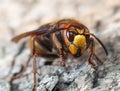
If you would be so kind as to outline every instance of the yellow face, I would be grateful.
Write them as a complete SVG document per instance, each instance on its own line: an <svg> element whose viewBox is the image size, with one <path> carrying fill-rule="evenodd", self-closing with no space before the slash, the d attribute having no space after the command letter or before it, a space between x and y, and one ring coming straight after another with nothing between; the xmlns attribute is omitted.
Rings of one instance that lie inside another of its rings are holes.
<svg viewBox="0 0 120 91"><path fill-rule="evenodd" d="M67 36L69 43L68 48L72 55L76 55L74 56L78 57L85 52L86 48L86 38L84 34L83 36L81 31L81 33L79 32L67 31Z"/></svg>
<svg viewBox="0 0 120 91"><path fill-rule="evenodd" d="M74 55L77 54L79 47L81 51L81 55L82 54L85 52L86 48L86 39L84 35L76 35L74 38L72 45L71 43L69 47L70 52Z"/></svg>

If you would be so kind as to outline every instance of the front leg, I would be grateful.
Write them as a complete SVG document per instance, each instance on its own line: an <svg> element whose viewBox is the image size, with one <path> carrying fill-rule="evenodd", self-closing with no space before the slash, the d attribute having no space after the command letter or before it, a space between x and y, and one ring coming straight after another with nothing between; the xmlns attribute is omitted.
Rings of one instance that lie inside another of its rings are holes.
<svg viewBox="0 0 120 91"><path fill-rule="evenodd" d="M94 39L92 38L90 38L90 42L89 47L90 49L90 53L88 57L88 61L93 67L97 66L92 62L92 58L94 54L94 50L95 48L94 43Z"/></svg>
<svg viewBox="0 0 120 91"><path fill-rule="evenodd" d="M54 32L53 37L53 39L55 44L57 48L59 53L59 57L62 59L61 66L65 66L66 65L65 62L65 56L64 51L62 45L57 38Z"/></svg>
<svg viewBox="0 0 120 91"><path fill-rule="evenodd" d="M65 59L64 55L63 50L62 48L59 48L59 55L62 60L61 65L61 66L65 67L66 63L65 65Z"/></svg>

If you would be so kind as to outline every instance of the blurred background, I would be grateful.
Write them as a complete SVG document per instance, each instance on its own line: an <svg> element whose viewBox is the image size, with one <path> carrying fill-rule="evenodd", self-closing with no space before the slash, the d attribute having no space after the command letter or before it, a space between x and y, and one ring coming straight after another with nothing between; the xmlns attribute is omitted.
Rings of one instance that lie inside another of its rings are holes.
<svg viewBox="0 0 120 91"><path fill-rule="evenodd" d="M37 29L40 25L55 21L60 19L67 18L72 18L82 22L88 27L91 32L96 33L94 34L99 36L106 45L113 46L116 48L117 52L114 52L119 55L120 44L116 44L119 42L120 36L119 29L120 31L120 0L0 0L0 76L2 76L6 75L13 59L15 55L18 51L19 49L19 45L15 45L10 41L12 37L21 33L32 30ZM28 58L29 52L30 51L26 50L21 55L17 57L17 60L25 60ZM111 43L112 38L116 38L117 35L117 40L113 40L115 45L107 43L106 42L110 41ZM109 47L108 48L110 52L111 50L111 55L114 55L112 54L114 50ZM19 65L20 61L18 61Z"/></svg>
<svg viewBox="0 0 120 91"><path fill-rule="evenodd" d="M5 39L10 40L13 36L30 30L35 29L41 25L52 21L61 19L66 18L73 18L78 20L82 22L91 30L89 31L98 31L96 32L102 31L108 27L111 24L120 22L120 0L99 0L101 1L95 0L55 0L49 1L51 0L0 0L0 39Z"/></svg>

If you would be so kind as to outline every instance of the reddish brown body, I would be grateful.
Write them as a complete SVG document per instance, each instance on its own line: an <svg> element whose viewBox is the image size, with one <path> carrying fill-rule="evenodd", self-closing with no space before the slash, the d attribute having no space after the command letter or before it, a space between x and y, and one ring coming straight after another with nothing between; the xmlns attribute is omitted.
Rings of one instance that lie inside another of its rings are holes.
<svg viewBox="0 0 120 91"><path fill-rule="evenodd" d="M101 41L93 34L89 32L88 28L81 23L75 20L71 19L64 19L59 21L47 24L46 24L42 26L36 30L35 30L21 34L13 38L12 41L17 42L21 39L28 36L30 37L30 41L29 42L30 44L31 54L22 72L18 75L12 78L12 80L16 79L22 76L23 73L26 69L29 63L31 58L33 58L34 59L33 63L34 75L34 86L33 91L37 91L35 90L36 88L36 62L35 58L38 56L40 57L41 56L43 57L56 55L56 56L60 57L62 61L61 60L61 65L64 66L65 66L65 60L68 54L75 57L80 57L88 48L90 49L90 53L88 58L88 62L92 65L95 66L95 65L92 61L92 56L94 56L100 61L98 57L96 55L94 51L94 38L101 44L104 49L106 54L108 54L108 53L105 47Z"/></svg>

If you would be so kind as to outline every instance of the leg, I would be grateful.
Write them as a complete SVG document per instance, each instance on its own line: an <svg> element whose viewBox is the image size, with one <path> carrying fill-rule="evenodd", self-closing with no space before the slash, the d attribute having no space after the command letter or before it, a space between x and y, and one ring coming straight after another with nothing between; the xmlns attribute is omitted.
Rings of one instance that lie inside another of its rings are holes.
<svg viewBox="0 0 120 91"><path fill-rule="evenodd" d="M12 72L13 68L15 64L15 59L17 58L14 58L11 64L11 67L7 75L1 78L0 79L6 79Z"/></svg>
<svg viewBox="0 0 120 91"><path fill-rule="evenodd" d="M103 63L99 57L94 53L94 55L97 60L97 62L98 60L101 66Z"/></svg>
<svg viewBox="0 0 120 91"><path fill-rule="evenodd" d="M65 66L65 57L62 46L57 37L54 32L53 37L53 39L56 44L57 49L58 47L59 56L62 60L61 65L64 66Z"/></svg>
<svg viewBox="0 0 120 91"><path fill-rule="evenodd" d="M21 78L19 77L23 76L23 74L26 70L29 64L29 63L35 52L34 46L34 42L35 36L34 38L33 36L32 41L31 53L28 60L23 68L23 70L17 75L12 77L10 81L11 82L16 79Z"/></svg>
<svg viewBox="0 0 120 91"><path fill-rule="evenodd" d="M33 90L31 91L36 91L36 87L37 83L36 84L37 80L36 82L37 77L36 79L37 68L35 56L33 62L33 66L34 78L34 83Z"/></svg>
<svg viewBox="0 0 120 91"><path fill-rule="evenodd" d="M34 85L32 91L36 91L36 84L37 80L36 76L37 70L36 60L35 47L35 40L37 40L37 37L33 37L32 46L32 51L31 49L32 53L33 57L34 55L33 62L33 68L34 76L33 74L34 78Z"/></svg>
<svg viewBox="0 0 120 91"><path fill-rule="evenodd" d="M90 53L88 58L88 62L94 67L96 65L92 62L92 58L94 53L94 39L92 37L90 40Z"/></svg>
<svg viewBox="0 0 120 91"><path fill-rule="evenodd" d="M12 77L10 81L11 82L16 79L21 78L19 77L23 76L23 74L26 70L29 64L31 57L31 55L23 68L23 70L17 75Z"/></svg>
<svg viewBox="0 0 120 91"><path fill-rule="evenodd" d="M60 54L59 55L62 60L61 64L63 67L67 64L65 64L65 59L64 54L62 48L60 48L59 51Z"/></svg>
<svg viewBox="0 0 120 91"><path fill-rule="evenodd" d="M33 37L31 41L32 42L31 45L31 54L26 64L21 72L16 76L11 78L11 82L16 79L21 78L19 77L23 76L23 74L26 70L30 61L31 58L34 57L33 64L34 78L34 84L33 91L36 91L36 74L37 68L36 67L36 63L35 56L36 58L35 53L35 41L36 37Z"/></svg>

